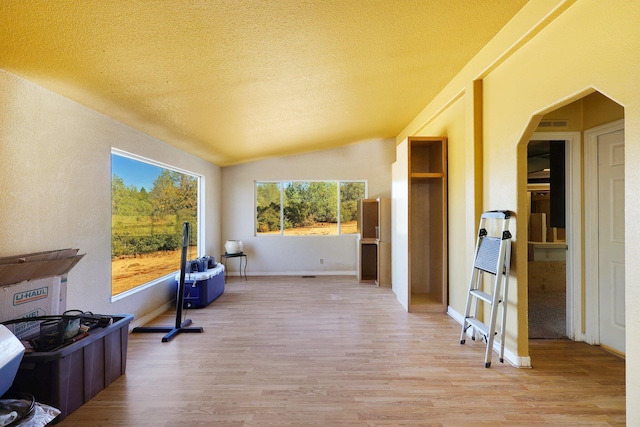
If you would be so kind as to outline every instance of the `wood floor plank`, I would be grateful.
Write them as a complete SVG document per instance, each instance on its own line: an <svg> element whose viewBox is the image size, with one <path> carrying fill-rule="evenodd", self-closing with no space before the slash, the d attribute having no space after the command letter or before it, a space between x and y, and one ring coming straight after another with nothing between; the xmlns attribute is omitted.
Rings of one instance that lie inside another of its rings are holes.
<svg viewBox="0 0 640 427"><path fill-rule="evenodd" d="M126 374L58 424L62 426L174 426L185 425L226 426L436 426L625 425L625 361L599 348L566 340L530 342L534 369L519 369L496 361L489 370L483 367L484 345L474 341L459 345L460 325L444 313L405 313L390 289L359 283L352 277L251 277L247 282L231 277L222 296L207 308L186 313L195 325L205 328L202 334L181 334L169 343L160 343L161 334L130 334ZM153 325L173 325L173 310L154 320Z"/></svg>

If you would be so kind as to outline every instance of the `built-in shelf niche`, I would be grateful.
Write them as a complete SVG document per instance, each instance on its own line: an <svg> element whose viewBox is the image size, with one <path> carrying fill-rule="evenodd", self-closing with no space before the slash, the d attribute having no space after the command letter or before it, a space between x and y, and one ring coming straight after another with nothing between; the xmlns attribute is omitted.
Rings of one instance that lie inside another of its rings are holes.
<svg viewBox="0 0 640 427"><path fill-rule="evenodd" d="M446 137L410 137L409 142L409 243L409 312L434 311L446 311L448 302L447 241L447 154Z"/></svg>
<svg viewBox="0 0 640 427"><path fill-rule="evenodd" d="M389 199L381 198L376 199L360 199L358 207L358 220L359 238L357 243L358 275L359 282L371 282L381 286L390 286L390 233L386 224L390 209Z"/></svg>

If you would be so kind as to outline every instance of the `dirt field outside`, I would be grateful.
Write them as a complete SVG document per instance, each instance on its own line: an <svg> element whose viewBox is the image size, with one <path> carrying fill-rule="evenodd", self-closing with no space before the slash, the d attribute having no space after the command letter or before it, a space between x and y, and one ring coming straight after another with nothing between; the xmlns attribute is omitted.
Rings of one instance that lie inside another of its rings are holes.
<svg viewBox="0 0 640 427"><path fill-rule="evenodd" d="M174 251L162 251L130 258L121 257L112 261L112 295L116 295L168 274L179 271L180 265L181 250ZM337 235L337 223L322 223L312 227L298 228L286 231L284 235L314 235ZM342 232L355 233L357 229L357 221L342 224ZM279 232L262 233L258 235L271 234L279 234Z"/></svg>
<svg viewBox="0 0 640 427"><path fill-rule="evenodd" d="M167 251L156 252L151 254L138 256L134 258L121 258L112 260L112 295L116 295L163 276L179 270L180 264L181 250Z"/></svg>
<svg viewBox="0 0 640 427"><path fill-rule="evenodd" d="M318 223L313 226L288 229L284 231L284 235L290 236L291 235L337 235L337 223ZM357 231L357 221L351 221L341 224L342 234L355 234ZM275 231L258 233L258 235L276 235L281 234L279 230Z"/></svg>

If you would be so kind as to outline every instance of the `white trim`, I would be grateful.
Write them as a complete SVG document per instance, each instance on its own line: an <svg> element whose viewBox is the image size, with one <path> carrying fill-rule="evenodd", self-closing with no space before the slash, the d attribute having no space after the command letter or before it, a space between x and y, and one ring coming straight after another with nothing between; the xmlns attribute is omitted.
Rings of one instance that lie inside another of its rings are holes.
<svg viewBox="0 0 640 427"><path fill-rule="evenodd" d="M598 263L592 260L597 260L598 227L592 224L598 224L598 212L593 210L597 203L598 196L597 187L597 173L586 173L590 171L597 171L597 134L592 131L585 131L584 157L585 181L584 189L585 199L585 258L593 261L585 263L585 341L589 344L596 345L600 343L599 336L599 324L598 289L597 285L598 277Z"/></svg>
<svg viewBox="0 0 640 427"><path fill-rule="evenodd" d="M206 241L205 237L207 234L205 217L206 219L205 200L206 200L205 177L200 175L196 175L198 178L198 186L197 209L197 226L198 232L197 241L199 256L210 255L206 253Z"/></svg>
<svg viewBox="0 0 640 427"><path fill-rule="evenodd" d="M131 295L135 294L153 286L163 283L170 283L169 280L173 280L174 275L180 270L177 270L157 278L145 283L132 288L115 295L111 296L111 302L113 302L126 298Z"/></svg>
<svg viewBox="0 0 640 427"><path fill-rule="evenodd" d="M517 368L531 368L531 360L529 356L519 356L507 348L505 346L504 353L504 359L508 362L513 366ZM447 314L451 317L458 323L462 326L464 319L463 315L459 313L449 305L447 309ZM497 354L500 354L500 343L498 340L494 340L493 349ZM469 332L466 334L470 336Z"/></svg>
<svg viewBox="0 0 640 427"><path fill-rule="evenodd" d="M136 327L142 326L156 318L172 308L175 304L175 299L173 299L168 302L141 317L134 320L129 326L129 332Z"/></svg>
<svg viewBox="0 0 640 427"><path fill-rule="evenodd" d="M250 274L253 276L281 276L285 277L298 276L356 276L357 272L355 271L343 271L345 270L328 271L322 270L324 271L296 271L276 272L268 271L270 272L252 271ZM237 270L224 273L229 277L239 277L244 277L244 272L241 276Z"/></svg>
<svg viewBox="0 0 640 427"><path fill-rule="evenodd" d="M565 188L567 229L566 230L567 247L566 260L566 332L568 337L577 341L584 341L582 330L582 219L581 213L582 209L581 190L582 186L581 163L581 132L535 132L529 141L544 140L565 141L566 158L565 162Z"/></svg>
<svg viewBox="0 0 640 427"><path fill-rule="evenodd" d="M111 153L118 155L122 157L126 157L131 159L156 166L188 175L198 178L202 178L202 175L171 165L158 161L141 156L117 148L111 147Z"/></svg>
<svg viewBox="0 0 640 427"><path fill-rule="evenodd" d="M295 237L329 237L355 235L354 233L342 233L340 208L342 195L340 189L342 183L364 183L364 198L368 199L368 179L329 179L323 180L311 179L307 180L303 179L293 179L289 180L253 180L254 193L253 198L254 208L254 224L253 233L254 237L268 237L277 236ZM337 187L337 234L325 235L301 234L290 235L286 234L284 223L285 216L284 212L285 204L285 183L297 183L302 182L313 183L317 182L324 183L336 183ZM269 183L278 184L280 197L280 233L260 233L257 231L258 225L257 202L258 194L258 184Z"/></svg>
<svg viewBox="0 0 640 427"><path fill-rule="evenodd" d="M190 176L197 179L198 192L197 197L197 210L196 217L198 233L197 240L198 253L197 257L205 255L206 236L205 217L205 179L203 175L174 166L113 147L111 147L111 155L115 155L151 165ZM158 284L166 282L167 278L173 276L175 271L166 275L156 278L113 296L109 300L113 302L123 299L131 295Z"/></svg>
<svg viewBox="0 0 640 427"><path fill-rule="evenodd" d="M517 368L532 368L530 356L518 356L505 347L504 352L504 359L508 362L513 366ZM494 341L494 351L499 352L500 351L499 344Z"/></svg>
<svg viewBox="0 0 640 427"><path fill-rule="evenodd" d="M456 311L453 307L449 305L447 308L447 314L451 317L457 322L461 325L462 325L464 320L464 316L460 313Z"/></svg>
<svg viewBox="0 0 640 427"><path fill-rule="evenodd" d="M584 189L585 199L584 203L585 221L585 258L592 261L585 264L585 342L596 345L600 344L599 305L598 270L598 177L597 175L598 151L597 143L599 136L624 129L624 118L610 123L589 129L584 131L584 157L585 184Z"/></svg>

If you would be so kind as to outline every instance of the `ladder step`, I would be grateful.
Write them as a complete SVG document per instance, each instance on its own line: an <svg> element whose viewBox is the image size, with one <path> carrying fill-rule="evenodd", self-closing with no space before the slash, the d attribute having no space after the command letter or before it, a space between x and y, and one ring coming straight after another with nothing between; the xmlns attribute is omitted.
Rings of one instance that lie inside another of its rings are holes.
<svg viewBox="0 0 640 427"><path fill-rule="evenodd" d="M491 358L495 341L497 338L500 345L500 361L504 360L504 345L506 318L506 306L511 250L511 233L507 230L511 211L490 211L482 214L479 227L472 271L462 327L460 335L460 344L464 344L468 333L474 340L477 335L481 335L486 344L485 355L485 368L491 367ZM479 299L492 306L490 313L486 313L485 323L476 318L480 304ZM480 290L480 282L485 283L485 273L491 274L493 283L492 292L488 293ZM487 219L494 219L491 229L493 236L490 235L486 226ZM495 235L498 231L496 226L502 225L499 236ZM501 319L497 319L499 307ZM499 332L495 330L499 324ZM470 332L469 328L474 328Z"/></svg>
<svg viewBox="0 0 640 427"><path fill-rule="evenodd" d="M490 304L492 304L493 299L491 295L482 291L474 289L470 291L470 294Z"/></svg>
<svg viewBox="0 0 640 427"><path fill-rule="evenodd" d="M481 332L484 336L488 336L489 334L489 328L487 325L475 318L466 318L466 322L470 324L472 326L477 330Z"/></svg>

